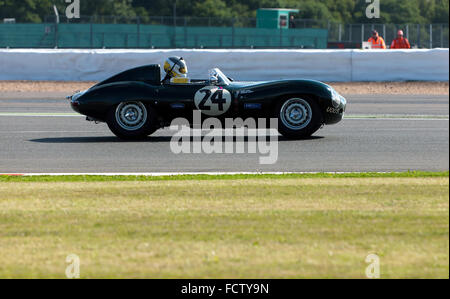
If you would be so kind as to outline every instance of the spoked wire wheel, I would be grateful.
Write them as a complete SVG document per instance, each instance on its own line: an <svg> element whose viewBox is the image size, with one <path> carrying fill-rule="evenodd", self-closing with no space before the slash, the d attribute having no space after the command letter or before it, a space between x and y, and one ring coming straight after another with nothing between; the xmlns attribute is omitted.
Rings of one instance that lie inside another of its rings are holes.
<svg viewBox="0 0 450 299"><path fill-rule="evenodd" d="M146 105L139 101L124 101L109 109L106 119L108 126L115 135L122 139L142 139L156 131L159 127L157 124L157 115L155 110L150 105Z"/></svg>
<svg viewBox="0 0 450 299"><path fill-rule="evenodd" d="M298 96L296 97L289 97L279 101L274 112L276 117L278 118L278 130L284 137L292 139L298 139L307 138L317 131L323 123L323 119L320 107L317 102L317 100L311 97L303 96Z"/></svg>
<svg viewBox="0 0 450 299"><path fill-rule="evenodd" d="M118 124L122 129L129 131L134 131L139 129L143 127L147 120L147 110L145 106L140 102L121 102L117 107L115 113L115 117Z"/></svg>
<svg viewBox="0 0 450 299"><path fill-rule="evenodd" d="M280 110L280 118L283 125L289 129L294 130L301 130L308 126L311 121L313 116L313 112L311 107L309 103L305 100L300 98L293 98L286 101L282 106Z"/></svg>

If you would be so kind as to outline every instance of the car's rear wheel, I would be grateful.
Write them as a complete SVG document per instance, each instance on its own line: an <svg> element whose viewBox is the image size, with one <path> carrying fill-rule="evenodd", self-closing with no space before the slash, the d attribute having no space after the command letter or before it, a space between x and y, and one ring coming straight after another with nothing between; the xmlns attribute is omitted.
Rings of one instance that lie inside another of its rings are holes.
<svg viewBox="0 0 450 299"><path fill-rule="evenodd" d="M118 137L122 139L142 139L156 131L157 127L155 123L156 117L155 111L150 107L145 105L141 102L137 101L132 101L128 102L122 102L111 108L109 112L108 111L107 122L108 126L113 133Z"/></svg>
<svg viewBox="0 0 450 299"><path fill-rule="evenodd" d="M284 99L279 102L275 111L276 111L278 119L278 131L284 136L288 138L297 139L307 138L317 131L322 126L322 116L319 105L312 99L308 97L303 96L299 97L289 97Z"/></svg>

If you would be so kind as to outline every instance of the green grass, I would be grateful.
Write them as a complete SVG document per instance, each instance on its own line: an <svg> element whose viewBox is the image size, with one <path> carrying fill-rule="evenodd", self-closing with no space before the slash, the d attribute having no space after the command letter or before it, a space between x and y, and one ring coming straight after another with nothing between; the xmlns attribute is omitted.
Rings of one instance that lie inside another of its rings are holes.
<svg viewBox="0 0 450 299"><path fill-rule="evenodd" d="M405 172L360 172L338 173L298 173L276 174L230 174L218 175L198 174L176 175L149 176L139 175L70 175L48 176L44 175L32 176L20 176L0 175L0 182L91 182L114 181L156 181L179 180L231 180L254 179L290 179L313 178L372 178L417 177L449 177L449 171L436 172L418 171L409 171Z"/></svg>
<svg viewBox="0 0 450 299"><path fill-rule="evenodd" d="M240 176L126 177L0 177L0 278L65 278L66 255L76 254L81 258L81 278L365 278L365 257L372 252L380 256L382 278L449 278L449 173L425 173L411 172L398 174L325 174Z"/></svg>

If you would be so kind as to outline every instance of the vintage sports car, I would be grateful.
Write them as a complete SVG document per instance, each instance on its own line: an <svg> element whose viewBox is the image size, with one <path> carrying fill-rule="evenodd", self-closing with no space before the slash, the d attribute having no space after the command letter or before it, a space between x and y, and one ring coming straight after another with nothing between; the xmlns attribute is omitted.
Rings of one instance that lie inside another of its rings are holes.
<svg viewBox="0 0 450 299"><path fill-rule="evenodd" d="M135 68L125 71L95 85L89 89L68 97L72 108L77 112L87 116L87 120L107 123L112 132L121 139L137 139L145 137L159 129L170 125L173 119L183 117L192 122L194 110L200 110L204 116L215 117L223 121L226 118L278 118L278 130L284 137L296 139L308 137L314 133L323 125L334 124L342 120L346 106L346 100L331 87L321 82L310 80L285 80L261 82L237 82L226 76L217 68L210 70L209 79L189 81L183 84L161 81L160 65L155 64Z"/></svg>

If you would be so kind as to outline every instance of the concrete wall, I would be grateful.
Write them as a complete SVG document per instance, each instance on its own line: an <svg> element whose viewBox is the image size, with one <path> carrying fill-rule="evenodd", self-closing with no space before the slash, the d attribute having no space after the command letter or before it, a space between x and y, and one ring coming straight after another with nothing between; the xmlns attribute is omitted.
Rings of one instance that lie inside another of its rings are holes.
<svg viewBox="0 0 450 299"><path fill-rule="evenodd" d="M73 81L97 81L129 68L147 64L162 64L167 56L181 56L187 61L190 78L207 78L208 68L219 67L227 75L237 80L267 80L305 78L327 81L406 81L410 80L431 81L449 81L449 49L419 50L373 50L369 51L355 50L185 50L96 50L8 49L0 49L0 80L50 80Z"/></svg>

